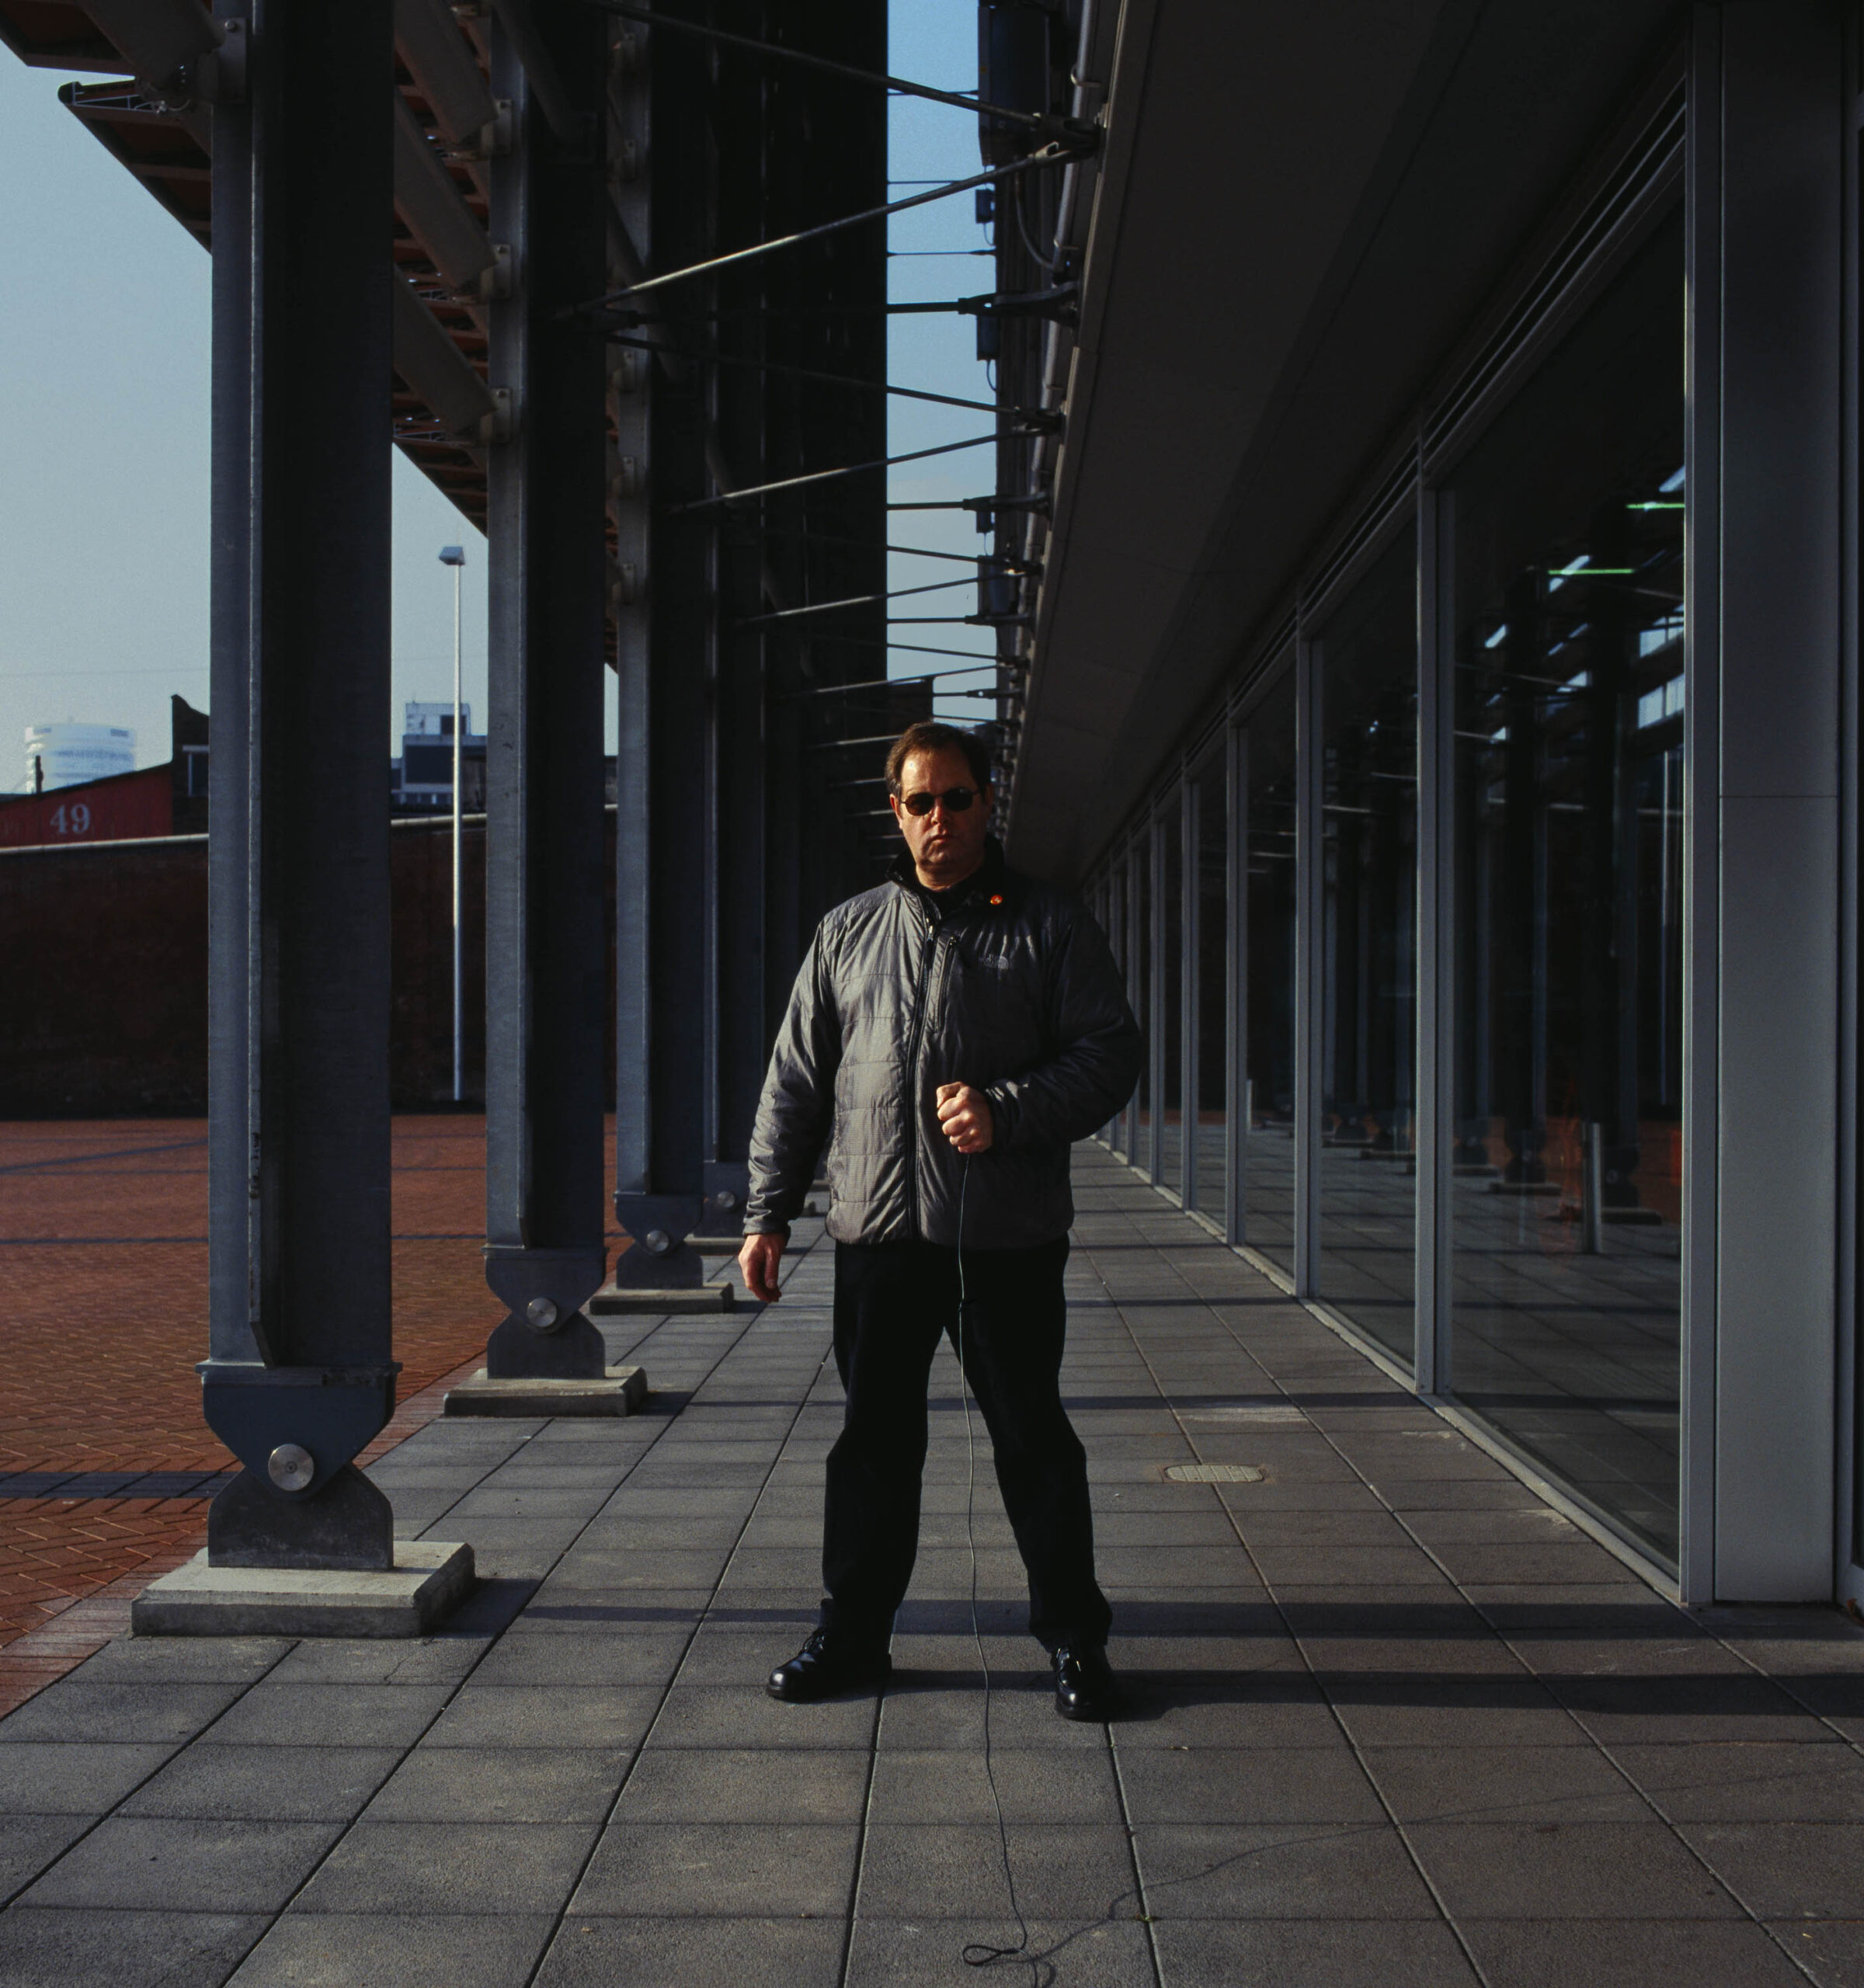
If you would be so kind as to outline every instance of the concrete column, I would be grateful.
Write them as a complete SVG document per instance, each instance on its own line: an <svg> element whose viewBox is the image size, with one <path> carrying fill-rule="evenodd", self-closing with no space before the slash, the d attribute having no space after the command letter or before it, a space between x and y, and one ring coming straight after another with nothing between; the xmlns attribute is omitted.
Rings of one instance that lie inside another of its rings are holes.
<svg viewBox="0 0 1864 1988"><path fill-rule="evenodd" d="M1807 1601L1832 1594L1837 1304L1841 546L1843 38L1841 9L1822 0L1760 3L1698 9L1691 97L1688 773L1692 819L1685 1356L1684 1590L1691 1600Z"/></svg>

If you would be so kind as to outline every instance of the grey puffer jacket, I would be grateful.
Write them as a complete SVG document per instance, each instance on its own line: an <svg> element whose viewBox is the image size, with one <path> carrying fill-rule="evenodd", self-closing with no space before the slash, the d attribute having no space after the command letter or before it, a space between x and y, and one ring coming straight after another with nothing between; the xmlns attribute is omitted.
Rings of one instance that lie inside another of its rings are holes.
<svg viewBox="0 0 1864 1988"><path fill-rule="evenodd" d="M847 1243L958 1242L965 1162L942 1133L934 1110L937 1086L962 1080L986 1093L994 1118L991 1147L971 1158L963 1206L965 1247L985 1249L1031 1247L1064 1236L1073 1218L1068 1172L1071 1144L1104 1125L1132 1093L1141 1064L1142 1041L1103 933L1076 899L1007 871L995 842L970 888L936 926L902 858L892 881L843 902L820 923L777 1036L752 1138L746 1233L784 1233L801 1208L829 1135L830 1236Z"/></svg>

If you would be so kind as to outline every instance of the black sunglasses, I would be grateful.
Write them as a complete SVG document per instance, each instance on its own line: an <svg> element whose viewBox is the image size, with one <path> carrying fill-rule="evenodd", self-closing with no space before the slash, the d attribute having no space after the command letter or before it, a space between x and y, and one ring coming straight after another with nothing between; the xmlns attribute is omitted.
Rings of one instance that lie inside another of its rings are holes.
<svg viewBox="0 0 1864 1988"><path fill-rule="evenodd" d="M967 811L978 795L975 790L960 785L937 794L923 790L903 798L902 805L906 812L920 818L929 814L935 806L942 804L948 812L956 813Z"/></svg>

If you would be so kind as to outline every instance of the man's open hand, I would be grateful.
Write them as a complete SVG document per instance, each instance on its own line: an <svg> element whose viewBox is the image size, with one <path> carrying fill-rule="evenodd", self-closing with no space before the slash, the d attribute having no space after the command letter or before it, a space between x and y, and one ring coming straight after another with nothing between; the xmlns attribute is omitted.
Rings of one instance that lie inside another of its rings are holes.
<svg viewBox="0 0 1864 1988"><path fill-rule="evenodd" d="M965 1084L955 1082L940 1085L936 1092L937 1117L946 1137L958 1152L967 1154L986 1151L993 1142L994 1129L990 1104L982 1093Z"/></svg>
<svg viewBox="0 0 1864 1988"><path fill-rule="evenodd" d="M774 1303L781 1298L777 1276L787 1239L779 1233L754 1234L746 1238L737 1260L749 1295L760 1302Z"/></svg>

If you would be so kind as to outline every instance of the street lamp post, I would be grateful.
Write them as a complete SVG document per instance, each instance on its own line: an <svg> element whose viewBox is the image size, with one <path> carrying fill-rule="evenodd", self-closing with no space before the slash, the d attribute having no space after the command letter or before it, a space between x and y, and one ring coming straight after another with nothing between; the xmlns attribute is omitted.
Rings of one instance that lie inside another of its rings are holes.
<svg viewBox="0 0 1864 1988"><path fill-rule="evenodd" d="M465 560L464 547L453 544L440 549L440 561L454 570L454 679L451 797L453 1061L453 1099L457 1106L463 1100L462 798L463 767L461 651L461 577Z"/></svg>

